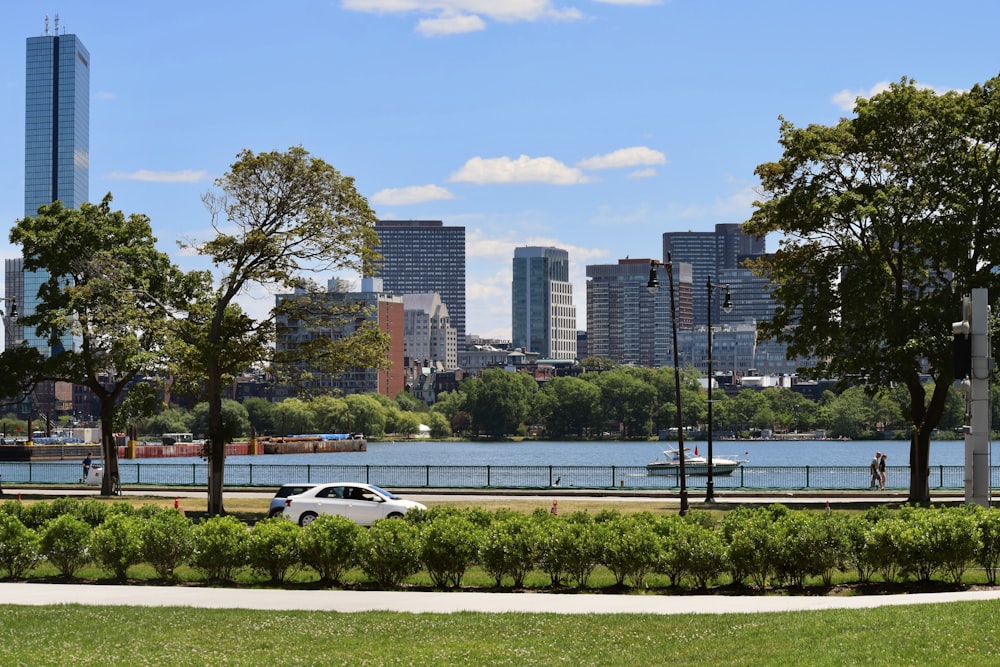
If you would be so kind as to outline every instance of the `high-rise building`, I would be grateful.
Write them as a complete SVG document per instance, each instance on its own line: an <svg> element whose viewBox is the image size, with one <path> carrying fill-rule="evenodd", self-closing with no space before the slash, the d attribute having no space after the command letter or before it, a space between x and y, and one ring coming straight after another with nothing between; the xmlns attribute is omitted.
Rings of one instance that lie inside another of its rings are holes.
<svg viewBox="0 0 1000 667"><path fill-rule="evenodd" d="M611 358L618 363L650 367L672 366L672 335L670 293L669 288L670 278L662 266L656 267L661 288L652 293L648 288L651 259L620 259L617 264L587 266L587 356ZM691 268L689 264L676 262L672 266L678 329L691 329Z"/></svg>
<svg viewBox="0 0 1000 667"><path fill-rule="evenodd" d="M512 347L538 353L544 358L555 359L576 359L576 310L572 298L572 285L569 279L569 259L567 250L549 247L521 247L515 249L513 264L512 303Z"/></svg>
<svg viewBox="0 0 1000 667"><path fill-rule="evenodd" d="M27 39L26 59L25 170L25 216L35 216L40 206L60 200L66 208L78 208L88 199L89 179L89 94L90 54L76 35L60 33L56 17L54 34L50 34L47 17L44 35ZM32 315L38 303L37 289L48 277L43 273L24 273L22 260L8 260L5 264L5 298L17 300L20 315ZM18 326L15 321L6 339L22 341L48 354L50 350L50 341ZM63 345L72 344L68 339Z"/></svg>
<svg viewBox="0 0 1000 667"><path fill-rule="evenodd" d="M404 313L404 352L408 366L435 367L445 370L453 370L458 367L457 332L451 325L447 307L437 293L403 295Z"/></svg>
<svg viewBox="0 0 1000 667"><path fill-rule="evenodd" d="M744 233L740 224L716 224L714 232L667 232L662 235L662 248L664 261L670 256L674 262L683 262L692 265L693 299L693 322L695 326L704 326L708 323L707 302L707 284L710 276L713 283L719 283L718 277L724 269L736 269L744 258L765 253L765 241ZM719 300L713 299L713 323L719 322Z"/></svg>
<svg viewBox="0 0 1000 667"><path fill-rule="evenodd" d="M390 364L380 369L361 367L350 368L342 372L333 373L317 367L299 366L285 369L293 374L305 370L304 378L292 385L282 382L277 383L274 389L274 398L279 401L306 392L321 393L334 391L345 394L378 393L392 398L405 389L404 345L404 309L402 297L383 292L379 279L363 279L361 292L347 292L344 283L336 279L329 281L327 292L321 296L331 304L344 303L362 307L362 314L347 319L331 317L330 322L320 325L308 324L299 319L279 318L281 332L276 341L276 352L281 353L292 352L302 344L323 337L339 340L352 334L365 322L374 322L378 329L389 336L390 345L387 355ZM276 295L276 305L287 299L303 298L301 293Z"/></svg>
<svg viewBox="0 0 1000 667"><path fill-rule="evenodd" d="M440 220L385 220L376 222L375 229L380 241L378 252L384 257L381 265L375 269L375 275L382 278L384 290L397 295L411 294L438 293L448 310L451 325L456 329L458 350L464 350L466 329L466 263L465 226L445 226Z"/></svg>

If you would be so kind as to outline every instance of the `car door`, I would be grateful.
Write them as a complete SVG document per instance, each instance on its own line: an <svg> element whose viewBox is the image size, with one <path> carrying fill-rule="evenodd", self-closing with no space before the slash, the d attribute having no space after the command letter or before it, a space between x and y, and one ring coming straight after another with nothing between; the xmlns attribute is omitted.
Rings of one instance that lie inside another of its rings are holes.
<svg viewBox="0 0 1000 667"><path fill-rule="evenodd" d="M347 501L344 499L346 494L346 488L342 486L330 486L322 489L315 495L315 511L321 514L342 515L349 516L349 509Z"/></svg>
<svg viewBox="0 0 1000 667"><path fill-rule="evenodd" d="M378 496L363 486L350 486L345 488L345 502L349 507L349 518L362 525L369 526L377 519L382 517L382 505Z"/></svg>

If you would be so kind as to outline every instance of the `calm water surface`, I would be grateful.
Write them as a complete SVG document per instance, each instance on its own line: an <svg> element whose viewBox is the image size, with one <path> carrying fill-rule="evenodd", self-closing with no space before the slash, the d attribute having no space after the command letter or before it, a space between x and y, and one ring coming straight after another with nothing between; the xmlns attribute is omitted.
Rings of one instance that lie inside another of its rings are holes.
<svg viewBox="0 0 1000 667"><path fill-rule="evenodd" d="M369 442L367 451L330 454L299 454L226 457L227 463L280 464L385 465L410 466L414 465L575 466L641 466L656 458L662 458L662 451L671 445L667 442L490 442ZM893 466L908 465L909 443L905 441L718 441L713 444L714 456L744 458L749 466L867 466L877 450L887 454L887 464ZM930 451L930 465L964 465L964 441L932 441ZM199 458L167 458L163 459L141 459L136 462L179 463L201 462ZM706 455L704 440L685 443L692 453L696 446L699 454Z"/></svg>

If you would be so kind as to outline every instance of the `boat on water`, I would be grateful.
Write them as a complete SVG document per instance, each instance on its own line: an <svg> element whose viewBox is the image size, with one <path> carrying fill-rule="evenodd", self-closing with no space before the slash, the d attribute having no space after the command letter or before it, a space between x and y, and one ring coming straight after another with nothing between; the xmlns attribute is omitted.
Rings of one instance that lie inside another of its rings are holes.
<svg viewBox="0 0 1000 667"><path fill-rule="evenodd" d="M664 450L665 459L657 459L648 463L646 467L648 474L678 474L680 469L680 458L678 449ZM693 454L689 454L689 449L685 448L684 463L686 475L707 476L709 466L707 457L699 455L696 447ZM735 456L712 456L712 475L730 475L746 461Z"/></svg>

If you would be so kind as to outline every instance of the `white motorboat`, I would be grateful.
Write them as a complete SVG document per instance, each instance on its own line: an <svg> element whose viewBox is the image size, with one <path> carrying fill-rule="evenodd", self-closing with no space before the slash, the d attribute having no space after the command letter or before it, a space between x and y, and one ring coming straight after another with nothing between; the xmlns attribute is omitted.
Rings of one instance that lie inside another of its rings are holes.
<svg viewBox="0 0 1000 667"><path fill-rule="evenodd" d="M680 467L680 457L677 449L664 450L665 459L657 459L646 464L647 474L678 474ZM686 475L707 476L709 467L707 457L699 455L696 448L693 456L685 447L684 465ZM733 457L712 456L712 469L713 475L729 475L747 461Z"/></svg>

